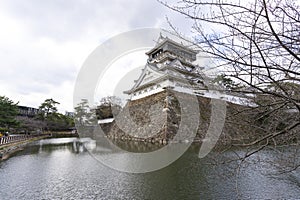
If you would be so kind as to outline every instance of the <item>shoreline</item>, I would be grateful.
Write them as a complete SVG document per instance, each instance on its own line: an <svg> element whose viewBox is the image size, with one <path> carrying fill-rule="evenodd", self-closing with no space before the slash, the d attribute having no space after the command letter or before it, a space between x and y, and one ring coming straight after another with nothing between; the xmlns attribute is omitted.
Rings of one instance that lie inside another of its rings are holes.
<svg viewBox="0 0 300 200"><path fill-rule="evenodd" d="M77 134L69 133L57 133L51 133L51 136L47 135L42 135L34 138L30 138L30 139L12 143L0 146L0 162L8 159L11 157L17 152L24 150L27 144L32 143L32 142L44 139L67 138L79 138L81 137ZM160 142L156 140L139 140L136 138L117 138L105 137L110 140L114 143L114 142L129 143L136 142L145 145L149 145L149 144L157 146L165 146L171 144L184 144L189 143L193 145L201 146L201 144L205 141L198 139L200 138L195 139L192 141L185 140L181 141L172 141L172 140L164 142ZM216 144L216 145L213 149L218 151L226 149L229 147L234 147L238 148L243 146L239 146L220 144ZM275 146L279 147L292 146L296 146L300 144L298 143L293 143L289 144L279 144ZM267 146L273 146L274 148L274 145L270 144Z"/></svg>
<svg viewBox="0 0 300 200"><path fill-rule="evenodd" d="M39 136L35 138L31 138L27 140L20 141L6 144L0 146L0 162L5 160L9 158L15 153L19 151L22 151L26 145L32 142L48 138L62 138L79 137L78 134L62 132L50 132L46 134ZM50 137L49 135L50 133Z"/></svg>
<svg viewBox="0 0 300 200"><path fill-rule="evenodd" d="M0 146L0 162L7 159L13 154L19 151L23 150L24 147L28 144L35 141L47 138L50 138L52 137L48 135L43 135L35 138L30 138L30 139L17 142L6 144L2 146Z"/></svg>

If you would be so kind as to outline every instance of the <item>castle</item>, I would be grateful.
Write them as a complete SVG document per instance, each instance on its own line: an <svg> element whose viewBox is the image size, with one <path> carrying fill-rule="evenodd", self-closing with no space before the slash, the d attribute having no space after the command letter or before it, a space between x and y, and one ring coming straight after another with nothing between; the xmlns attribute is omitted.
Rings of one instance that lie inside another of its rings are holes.
<svg viewBox="0 0 300 200"><path fill-rule="evenodd" d="M129 90L123 92L129 95L129 100L134 101L163 91L169 89L176 91L203 97L220 99L237 104L244 104L248 102L247 98L242 97L238 94L226 94L219 91L220 87L212 83L212 78L206 76L203 70L205 68L193 63L196 61L197 51L194 50L180 43L175 42L167 37L160 36L154 48L153 48L147 52L148 60L138 79L134 81L134 86Z"/></svg>
<svg viewBox="0 0 300 200"><path fill-rule="evenodd" d="M167 37L160 36L156 45L156 46L146 53L148 56L147 64L145 66L139 78L135 82L134 86L130 90L123 92L130 95L130 100L135 100L154 94L161 92L167 88L170 88L176 91L195 94L203 94L203 91L207 89L204 83L204 78L209 79L201 72L201 68L197 65L192 64L196 59L197 52L187 47L172 40Z"/></svg>
<svg viewBox="0 0 300 200"><path fill-rule="evenodd" d="M197 140L202 140L208 127L211 113L210 101L212 98L219 99L236 104L240 104L244 98L234 95L230 95L220 92L217 87L213 87L212 79L206 76L203 71L204 68L194 64L196 60L197 51L194 50L182 44L160 35L156 45L146 53L149 57L139 77L135 82L132 88L123 92L130 96L129 100L119 115L110 120L101 120L100 125L108 138L130 140L157 142L164 144L175 138L178 131L182 125L182 112L193 104L195 97L197 109L188 111L188 120L184 127L184 132L189 133L192 126L188 125L195 118L199 126L194 128L197 133ZM180 105L181 103L176 100L176 94L183 94L184 105ZM161 107L154 107L159 104ZM188 138L189 141L194 139Z"/></svg>

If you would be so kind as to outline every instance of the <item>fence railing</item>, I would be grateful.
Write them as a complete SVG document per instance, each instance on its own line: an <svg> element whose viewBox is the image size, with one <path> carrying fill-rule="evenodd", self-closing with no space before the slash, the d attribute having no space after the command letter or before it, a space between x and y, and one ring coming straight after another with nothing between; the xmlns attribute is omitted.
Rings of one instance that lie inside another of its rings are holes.
<svg viewBox="0 0 300 200"><path fill-rule="evenodd" d="M51 134L45 134L41 135L22 135L10 136L6 136L0 137L0 145L3 145L11 143L18 142L26 140L37 137L46 136L51 136Z"/></svg>

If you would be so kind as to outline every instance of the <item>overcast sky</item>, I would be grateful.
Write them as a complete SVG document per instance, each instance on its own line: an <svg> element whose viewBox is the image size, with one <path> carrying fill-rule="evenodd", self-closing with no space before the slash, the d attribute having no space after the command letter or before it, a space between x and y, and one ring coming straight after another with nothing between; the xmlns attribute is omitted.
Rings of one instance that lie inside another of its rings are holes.
<svg viewBox="0 0 300 200"><path fill-rule="evenodd" d="M58 106L61 112L73 110L72 102L72 98L75 80L81 66L89 54L99 45L114 35L137 28L153 27L160 28L167 28L166 16L179 27L188 31L189 27L183 17L167 9L154 0L112 0L108 1L100 0L74 0L70 1L64 0L7 0L0 2L0 58L1 62L0 73L0 95L4 95L16 102L19 101L19 105L23 105L37 107L47 98L52 98L62 104Z"/></svg>

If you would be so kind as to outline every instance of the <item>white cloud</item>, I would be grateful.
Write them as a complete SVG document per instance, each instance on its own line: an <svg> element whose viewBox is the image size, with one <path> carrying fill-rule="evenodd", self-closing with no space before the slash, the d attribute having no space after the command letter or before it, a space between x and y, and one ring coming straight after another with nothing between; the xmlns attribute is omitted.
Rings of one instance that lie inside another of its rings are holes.
<svg viewBox="0 0 300 200"><path fill-rule="evenodd" d="M102 42L119 33L142 27L166 27L165 15L171 15L178 25L180 25L187 30L188 25L183 17L176 15L161 5L156 1L142 1L138 0L126 1L121 1L117 0L107 1L89 0L91 1L79 0L70 1L58 0L49 1L29 0L25 1L21 0L8 0L0 2L0 61L0 95L5 95L15 101L19 101L21 105L25 105L37 107L47 98L52 98L60 102L60 111L68 110L72 110L72 99L74 83L78 72L82 64L89 54Z"/></svg>
<svg viewBox="0 0 300 200"><path fill-rule="evenodd" d="M143 69L147 60L147 56L145 54L146 50L141 50L139 51L135 51L128 54L124 55L111 64L103 74L99 79L95 95L95 99L96 104L102 97L115 95L125 100L129 98L123 92L123 91L131 89L134 84L134 80L138 80L142 67ZM132 70L136 73L131 74ZM140 70L134 70L138 68Z"/></svg>

